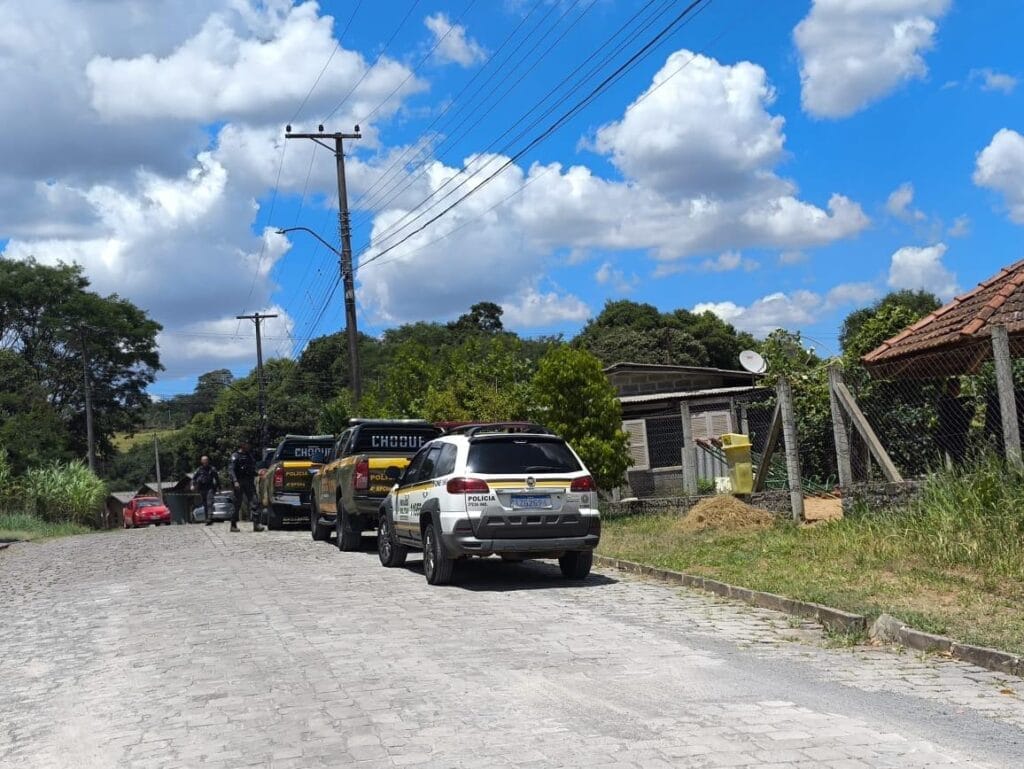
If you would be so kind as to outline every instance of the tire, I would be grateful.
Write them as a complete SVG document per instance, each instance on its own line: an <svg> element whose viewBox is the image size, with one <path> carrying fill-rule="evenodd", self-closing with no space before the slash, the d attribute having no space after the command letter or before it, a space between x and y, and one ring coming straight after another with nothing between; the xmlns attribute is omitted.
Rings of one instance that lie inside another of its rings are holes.
<svg viewBox="0 0 1024 769"><path fill-rule="evenodd" d="M132 527L126 519L123 519L122 524L123 522L123 527L126 531L127 530L131 529Z"/></svg>
<svg viewBox="0 0 1024 769"><path fill-rule="evenodd" d="M282 527L282 517L272 505L267 509L266 518L266 527L270 530L280 530ZM254 516L250 511L250 519Z"/></svg>
<svg viewBox="0 0 1024 769"><path fill-rule="evenodd" d="M359 550L361 543L361 531L353 527L354 523L344 508L339 505L339 507L336 517L335 526L337 534L337 546L340 551L347 552L353 552Z"/></svg>
<svg viewBox="0 0 1024 769"><path fill-rule="evenodd" d="M402 566L406 561L409 549L397 542L387 513L381 513L378 526L377 537L378 553L381 564L385 567L390 568Z"/></svg>
<svg viewBox="0 0 1024 769"><path fill-rule="evenodd" d="M563 576L569 579L578 580L585 579L590 573L593 561L593 551L573 551L566 553L559 558L559 565Z"/></svg>
<svg viewBox="0 0 1024 769"><path fill-rule="evenodd" d="M443 545L435 530L432 522L426 525L423 536L424 572L428 584L437 586L450 584L454 569L454 561L448 557Z"/></svg>
<svg viewBox="0 0 1024 769"><path fill-rule="evenodd" d="M320 515L318 506L314 499L311 499L310 506L310 526L312 539L319 542L324 541L328 541L330 537L330 527L322 525L319 521Z"/></svg>

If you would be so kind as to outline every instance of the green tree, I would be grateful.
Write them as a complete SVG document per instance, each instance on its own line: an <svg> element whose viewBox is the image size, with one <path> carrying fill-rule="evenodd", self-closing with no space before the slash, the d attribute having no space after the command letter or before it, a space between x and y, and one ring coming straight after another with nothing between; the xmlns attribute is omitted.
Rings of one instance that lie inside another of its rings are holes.
<svg viewBox="0 0 1024 769"><path fill-rule="evenodd" d="M85 454L84 369L88 369L94 409L98 453L102 456L112 454L111 438L115 432L128 431L138 424L150 398L146 392L160 366L155 338L161 327L135 305L115 295L103 297L87 290L89 286L79 266L44 266L32 260L18 261L0 259L0 348L14 352L35 371L36 378L47 394L47 399L67 429L73 453Z"/></svg>
<svg viewBox="0 0 1024 769"><path fill-rule="evenodd" d="M925 291L900 290L888 294L870 306L853 311L845 318L841 328L839 341L844 354L854 355L858 358L912 323L939 308L941 303L935 295ZM885 328L876 318L881 313L891 321L888 326L893 332L879 339L879 334L884 333ZM896 326L903 321L903 326ZM865 324L870 326L867 330Z"/></svg>
<svg viewBox="0 0 1024 769"><path fill-rule="evenodd" d="M34 370L18 356L9 350L0 350L0 380L5 384L0 390L0 453L5 449L12 469L16 473L22 473L31 466L68 457L69 437L65 426L47 399L45 391L36 379Z"/></svg>
<svg viewBox="0 0 1024 769"><path fill-rule="evenodd" d="M452 323L448 324L448 328L457 333L498 333L504 330L502 319L503 309L497 304L490 302L480 302L471 306L470 311L460 317Z"/></svg>
<svg viewBox="0 0 1024 769"><path fill-rule="evenodd" d="M621 430L621 408L614 389L604 374L601 361L586 350L555 346L542 358L532 382L537 419L566 438L581 457L601 488L609 489L621 484L629 465L628 436Z"/></svg>

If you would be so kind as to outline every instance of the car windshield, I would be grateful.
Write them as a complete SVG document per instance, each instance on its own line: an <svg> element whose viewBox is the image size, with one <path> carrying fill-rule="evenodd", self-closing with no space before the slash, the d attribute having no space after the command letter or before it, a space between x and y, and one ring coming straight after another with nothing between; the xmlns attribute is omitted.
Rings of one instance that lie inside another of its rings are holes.
<svg viewBox="0 0 1024 769"><path fill-rule="evenodd" d="M329 453L333 446L332 442L296 442L285 443L278 452L278 459L288 461L294 460L299 461L309 461L319 463L325 462Z"/></svg>
<svg viewBox="0 0 1024 769"><path fill-rule="evenodd" d="M159 500L155 499L145 499L137 501L137 507L141 508L154 507L158 507L163 505Z"/></svg>
<svg viewBox="0 0 1024 769"><path fill-rule="evenodd" d="M473 442L470 446L467 465L467 472L485 474L551 473L565 473L581 471L582 467L563 440L555 438L510 438L504 439L491 439Z"/></svg>
<svg viewBox="0 0 1024 769"><path fill-rule="evenodd" d="M378 451L406 453L410 455L416 452L422 445L436 437L441 433L437 428L426 426L418 427L363 427L357 434L354 446L350 453L373 452Z"/></svg>

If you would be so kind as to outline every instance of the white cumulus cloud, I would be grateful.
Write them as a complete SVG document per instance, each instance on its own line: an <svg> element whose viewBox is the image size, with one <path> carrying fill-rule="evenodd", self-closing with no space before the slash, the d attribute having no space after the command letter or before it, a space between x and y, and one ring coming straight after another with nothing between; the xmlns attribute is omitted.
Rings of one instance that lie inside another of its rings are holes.
<svg viewBox="0 0 1024 769"><path fill-rule="evenodd" d="M892 254L888 278L889 288L896 289L924 290L935 294L943 299L949 299L958 291L956 276L943 264L943 258L948 248L943 242L928 247L902 247Z"/></svg>
<svg viewBox="0 0 1024 769"><path fill-rule="evenodd" d="M1002 194L1009 212L1010 219L1019 224L1024 224L1024 136L1014 130L1003 128L996 133L990 143L978 155L973 180L976 185L994 190Z"/></svg>
<svg viewBox="0 0 1024 769"><path fill-rule="evenodd" d="M512 328L549 328L558 326L568 322L581 322L592 316L589 307L577 297L571 294L561 294L554 291L542 292L533 287L529 287L502 305L504 322Z"/></svg>
<svg viewBox="0 0 1024 769"><path fill-rule="evenodd" d="M938 20L949 8L950 0L814 0L810 13L795 28L794 37L801 61L802 102L805 110L816 117L839 118L848 116L883 97L903 83L926 75L928 70L922 54L934 46Z"/></svg>
<svg viewBox="0 0 1024 769"><path fill-rule="evenodd" d="M886 210L891 216L904 221L921 221L926 218L925 214L919 210L911 208L914 197L914 187L910 182L906 182L894 190L888 197L886 204Z"/></svg>
<svg viewBox="0 0 1024 769"><path fill-rule="evenodd" d="M424 23L433 35L436 48L433 54L434 59L442 63L455 63L467 68L483 60L486 56L486 52L480 44L468 36L465 27L461 25L453 24L445 14L439 12L425 18Z"/></svg>
<svg viewBox="0 0 1024 769"><path fill-rule="evenodd" d="M997 91L1007 94L1013 93L1018 83L1018 79L1009 74L996 71L990 68L978 68L970 71L968 79L973 82L980 82L982 91Z"/></svg>

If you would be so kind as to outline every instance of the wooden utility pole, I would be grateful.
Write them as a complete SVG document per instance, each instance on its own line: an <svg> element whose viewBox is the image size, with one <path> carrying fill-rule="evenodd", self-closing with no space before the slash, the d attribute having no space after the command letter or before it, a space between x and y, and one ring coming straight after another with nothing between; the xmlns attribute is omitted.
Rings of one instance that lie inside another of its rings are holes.
<svg viewBox="0 0 1024 769"><path fill-rule="evenodd" d="M319 133L292 133L290 124L286 129L285 139L311 139L335 154L339 204L339 231L342 248L339 267L344 293L346 328L349 356L349 370L351 390L354 401L358 403L361 396L361 381L358 351L358 337L355 299L353 262L344 155L344 139L361 139L361 134L358 124L353 133L325 133L322 125L318 126ZM334 139L334 147L324 143L323 139Z"/></svg>
<svg viewBox="0 0 1024 769"><path fill-rule="evenodd" d="M84 401L86 422L87 444L87 458L88 466L91 472L96 473L96 459L94 425L94 415L92 397L92 389L89 368L89 358L84 331L81 336L81 345L84 385Z"/></svg>
<svg viewBox="0 0 1024 769"><path fill-rule="evenodd" d="M159 448L158 443L158 437L154 434L154 449L155 457L156 479L158 494L162 505L164 502L164 497L162 483Z"/></svg>
<svg viewBox="0 0 1024 769"><path fill-rule="evenodd" d="M1018 469L1022 468L1022 454L1020 434L1018 424L1011 358L1008 333L1004 326L993 326L991 332L1002 428L1006 458L1010 465Z"/></svg>
<svg viewBox="0 0 1024 769"><path fill-rule="evenodd" d="M262 314L257 312L251 315L240 315L235 318L251 320L255 323L256 338L258 393L258 409L260 420L260 428L258 457L262 455L267 443L267 420L265 396L265 386L263 370L263 363L261 337L261 322L267 319L279 317L275 314Z"/></svg>

